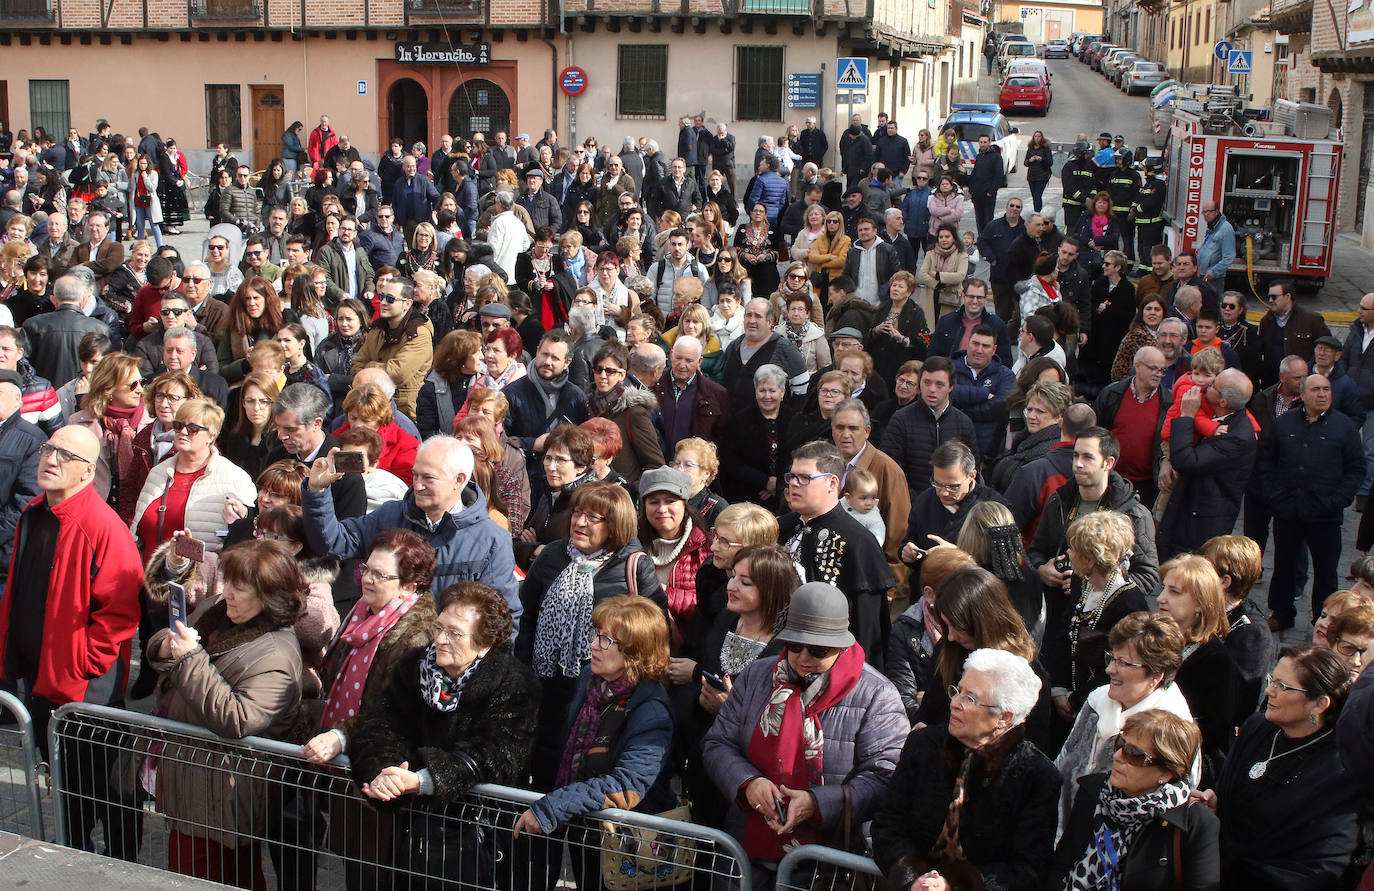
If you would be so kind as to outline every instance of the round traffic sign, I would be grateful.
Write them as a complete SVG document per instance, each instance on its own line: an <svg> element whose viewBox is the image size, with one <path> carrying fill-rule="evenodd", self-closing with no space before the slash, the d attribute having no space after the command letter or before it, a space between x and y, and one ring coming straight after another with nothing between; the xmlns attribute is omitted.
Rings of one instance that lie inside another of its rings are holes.
<svg viewBox="0 0 1374 891"><path fill-rule="evenodd" d="M1214 55L1220 60L1227 61L1232 48L1231 42L1225 40L1221 40L1216 43L1214 47Z"/></svg>
<svg viewBox="0 0 1374 891"><path fill-rule="evenodd" d="M587 76L584 70L575 66L571 66L564 69L560 75L560 88L566 95L577 96L583 93L587 86Z"/></svg>

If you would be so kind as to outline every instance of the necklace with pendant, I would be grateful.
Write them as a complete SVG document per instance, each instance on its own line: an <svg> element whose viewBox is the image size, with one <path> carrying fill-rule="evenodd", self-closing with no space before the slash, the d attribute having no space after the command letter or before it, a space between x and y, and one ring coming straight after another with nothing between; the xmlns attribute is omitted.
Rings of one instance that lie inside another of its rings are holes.
<svg viewBox="0 0 1374 891"><path fill-rule="evenodd" d="M1328 730L1309 741L1289 751L1276 755L1274 753L1278 739L1283 735L1281 731L1276 735L1271 743L1269 754L1264 760L1254 763L1248 771L1248 776L1252 779L1258 780L1265 775L1269 762L1296 753L1330 735L1332 731Z"/></svg>

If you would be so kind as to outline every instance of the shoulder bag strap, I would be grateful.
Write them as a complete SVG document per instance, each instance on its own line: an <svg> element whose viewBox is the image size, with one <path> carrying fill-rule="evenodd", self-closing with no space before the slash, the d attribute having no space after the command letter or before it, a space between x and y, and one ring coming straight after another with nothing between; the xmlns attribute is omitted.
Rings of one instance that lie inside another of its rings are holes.
<svg viewBox="0 0 1374 891"><path fill-rule="evenodd" d="M1173 832L1173 871L1174 887L1181 890L1184 886L1183 879L1182 848L1182 831L1181 827L1175 826Z"/></svg>
<svg viewBox="0 0 1374 891"><path fill-rule="evenodd" d="M627 592L632 596L638 596L637 566L640 558L644 556L643 551L638 552L634 552L627 558L626 570Z"/></svg>

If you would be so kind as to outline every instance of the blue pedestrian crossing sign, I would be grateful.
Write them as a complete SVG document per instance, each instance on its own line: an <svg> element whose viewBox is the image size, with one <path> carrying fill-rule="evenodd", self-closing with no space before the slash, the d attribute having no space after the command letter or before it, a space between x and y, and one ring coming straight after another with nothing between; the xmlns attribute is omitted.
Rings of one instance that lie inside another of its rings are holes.
<svg viewBox="0 0 1374 891"><path fill-rule="evenodd" d="M1252 51L1231 50L1228 62L1228 73L1233 74L1250 74L1252 70Z"/></svg>
<svg viewBox="0 0 1374 891"><path fill-rule="evenodd" d="M864 57L842 57L837 60L836 90L856 90L861 91L867 89L867 79L868 59Z"/></svg>

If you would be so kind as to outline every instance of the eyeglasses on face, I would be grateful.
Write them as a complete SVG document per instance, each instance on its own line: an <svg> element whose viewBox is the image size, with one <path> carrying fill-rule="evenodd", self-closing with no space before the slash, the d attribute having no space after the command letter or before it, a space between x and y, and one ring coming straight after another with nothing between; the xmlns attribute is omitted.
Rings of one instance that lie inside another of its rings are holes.
<svg viewBox="0 0 1374 891"><path fill-rule="evenodd" d="M938 491L952 494L957 492L967 484L967 481L963 481L954 483L943 483L932 481L931 486Z"/></svg>
<svg viewBox="0 0 1374 891"><path fill-rule="evenodd" d="M190 437L202 432L208 432L209 428L202 425L187 421L176 420L172 422L171 426L174 431L178 433L184 432Z"/></svg>
<svg viewBox="0 0 1374 891"><path fill-rule="evenodd" d="M383 303L388 304L404 301L406 298L395 295L393 294L387 293L385 294L379 295L378 299Z"/></svg>
<svg viewBox="0 0 1374 891"><path fill-rule="evenodd" d="M624 373L622 369L616 366L602 365L604 366L596 366L593 370L594 374L600 376L616 376Z"/></svg>
<svg viewBox="0 0 1374 891"><path fill-rule="evenodd" d="M1366 654L1369 648L1368 642L1362 647L1355 643L1343 639L1339 639L1333 642L1333 648L1342 656L1348 658L1353 658L1357 656L1363 658Z"/></svg>
<svg viewBox="0 0 1374 891"><path fill-rule="evenodd" d="M598 629L592 628L590 632L590 645L598 649L604 650L622 645L620 641L605 634Z"/></svg>
<svg viewBox="0 0 1374 891"><path fill-rule="evenodd" d="M574 521L581 520L593 525L597 525L606 522L607 517L579 509L571 511L571 519Z"/></svg>
<svg viewBox="0 0 1374 891"><path fill-rule="evenodd" d="M160 392L153 397L156 403L178 404L189 397L169 392Z"/></svg>
<svg viewBox="0 0 1374 891"><path fill-rule="evenodd" d="M185 283L195 285L212 281L207 277L198 277L186 276L181 280Z"/></svg>
<svg viewBox="0 0 1374 891"><path fill-rule="evenodd" d="M823 660L828 658L841 648L815 645L806 645L798 643L786 643L786 650L793 655L798 655L805 651L811 656L816 659Z"/></svg>
<svg viewBox="0 0 1374 891"><path fill-rule="evenodd" d="M1297 692L1306 695L1310 695L1308 690L1289 685L1275 678L1271 678L1266 689L1277 689L1281 692Z"/></svg>
<svg viewBox="0 0 1374 891"><path fill-rule="evenodd" d="M144 384L143 379L139 378L128 381L124 385L124 387L131 392L142 391Z"/></svg>
<svg viewBox="0 0 1374 891"><path fill-rule="evenodd" d="M971 707L984 708L992 711L996 711L1000 710L1000 706L981 703L971 694L965 691L960 690L957 686L949 685L946 689L952 704L961 702Z"/></svg>
<svg viewBox="0 0 1374 891"><path fill-rule="evenodd" d="M436 622L434 626L434 635L436 641L446 640L455 642L463 640L471 637L470 633L456 629L448 627Z"/></svg>
<svg viewBox="0 0 1374 891"><path fill-rule="evenodd" d="M1130 661L1116 655L1109 651L1104 654L1104 664L1109 669L1114 662L1121 666L1140 669L1147 670L1147 666L1143 663Z"/></svg>
<svg viewBox="0 0 1374 891"><path fill-rule="evenodd" d="M45 443L39 446L38 452L40 460L46 460L49 456L56 455L59 465L65 465L74 460L89 464L95 463L93 461L61 447L57 447L49 443Z"/></svg>
<svg viewBox="0 0 1374 891"><path fill-rule="evenodd" d="M362 578L371 578L380 581L392 581L399 580L399 575L385 573L371 567L367 563L359 564L359 573Z"/></svg>
<svg viewBox="0 0 1374 891"><path fill-rule="evenodd" d="M163 317L174 317L188 311L188 307L165 307L161 309L159 314Z"/></svg>
<svg viewBox="0 0 1374 891"><path fill-rule="evenodd" d="M1124 761L1133 766L1142 768L1150 766L1156 763L1157 759L1149 754L1143 749L1126 741L1123 735L1118 734L1115 738L1113 744L1113 752L1120 752Z"/></svg>
<svg viewBox="0 0 1374 891"><path fill-rule="evenodd" d="M801 474L797 474L790 472L786 472L783 477L784 485L789 486L795 482L800 487L804 487L809 486L811 482L817 479L829 476L835 476L835 474L829 473Z"/></svg>
<svg viewBox="0 0 1374 891"><path fill-rule="evenodd" d="M227 246L222 244L210 243L207 249L211 251L221 251L225 250Z"/></svg>

